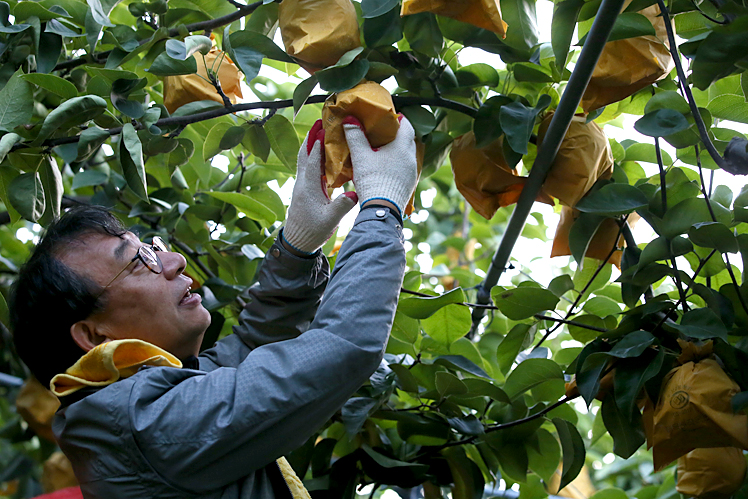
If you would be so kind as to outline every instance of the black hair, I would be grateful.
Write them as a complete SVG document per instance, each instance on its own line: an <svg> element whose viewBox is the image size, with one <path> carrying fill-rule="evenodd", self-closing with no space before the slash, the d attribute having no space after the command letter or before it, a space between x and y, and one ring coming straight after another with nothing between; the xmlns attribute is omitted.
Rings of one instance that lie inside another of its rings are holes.
<svg viewBox="0 0 748 499"><path fill-rule="evenodd" d="M127 232L121 222L104 208L92 206L80 206L71 209L48 227L30 257L21 269L12 289L10 300L10 320L16 352L40 382L46 387L54 375L62 373L76 362L84 352L73 340L70 330L72 325L104 307L104 297L100 297L103 288L90 278L79 275L61 261L63 255L86 236L97 234L121 237Z"/></svg>

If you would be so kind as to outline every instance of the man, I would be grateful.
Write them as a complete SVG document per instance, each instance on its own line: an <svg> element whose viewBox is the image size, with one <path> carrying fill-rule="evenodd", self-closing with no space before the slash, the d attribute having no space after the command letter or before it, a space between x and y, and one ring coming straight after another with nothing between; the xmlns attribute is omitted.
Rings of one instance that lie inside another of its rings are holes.
<svg viewBox="0 0 748 499"><path fill-rule="evenodd" d="M52 427L61 447L71 461L86 498L288 498L293 480L274 461L304 443L379 366L393 319L405 265L401 213L415 187L417 176L413 127L403 118L396 140L374 151L356 119L347 119L344 126L353 164L355 187L363 208L339 253L331 278L326 258L318 251L356 201L353 195L330 201L321 185L324 132L317 121L299 152L298 173L286 227L266 256L234 333L195 358L210 319L198 296L190 293L182 255L142 243L102 210L73 211L50 227L20 275L15 289L12 321L18 353L43 383L50 381L63 402ZM135 359L128 362L110 351L119 349Z"/></svg>

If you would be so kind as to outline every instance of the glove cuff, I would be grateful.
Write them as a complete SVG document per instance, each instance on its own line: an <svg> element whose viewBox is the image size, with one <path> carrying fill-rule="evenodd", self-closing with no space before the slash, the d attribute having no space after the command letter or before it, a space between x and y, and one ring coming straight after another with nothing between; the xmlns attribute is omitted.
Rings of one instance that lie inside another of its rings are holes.
<svg viewBox="0 0 748 499"><path fill-rule="evenodd" d="M293 222L289 222L280 234L284 242L298 252L308 255L312 255L323 245L325 241L320 242L319 232L312 227L301 225L293 224Z"/></svg>

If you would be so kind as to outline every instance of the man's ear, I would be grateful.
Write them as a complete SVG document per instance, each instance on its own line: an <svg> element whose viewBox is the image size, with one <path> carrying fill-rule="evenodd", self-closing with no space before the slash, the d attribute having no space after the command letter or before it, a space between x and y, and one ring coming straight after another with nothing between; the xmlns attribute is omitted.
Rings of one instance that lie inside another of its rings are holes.
<svg viewBox="0 0 748 499"><path fill-rule="evenodd" d="M77 345L87 352L91 350L95 347L103 343L112 340L101 332L96 322L88 319L74 323L71 327L70 331L73 339Z"/></svg>

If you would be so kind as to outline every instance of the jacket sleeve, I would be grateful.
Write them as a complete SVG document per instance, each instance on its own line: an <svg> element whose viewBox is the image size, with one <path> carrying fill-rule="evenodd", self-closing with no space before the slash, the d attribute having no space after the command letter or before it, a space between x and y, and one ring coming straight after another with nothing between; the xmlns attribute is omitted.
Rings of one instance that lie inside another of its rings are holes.
<svg viewBox="0 0 748 499"><path fill-rule="evenodd" d="M134 384L129 405L131 428L138 446L150 466L169 482L196 493L204 493L230 484L298 447L326 422L367 379L380 363L392 324L405 266L401 223L387 210L367 209L360 213L339 254L333 274L318 311L308 331L290 340L263 344L250 352L244 361L235 368L220 368L207 373L195 372L175 383L169 376L185 376L178 369L156 368L141 371L136 376L144 375L144 381Z"/></svg>
<svg viewBox="0 0 748 499"><path fill-rule="evenodd" d="M236 367L245 359L250 350L269 343L294 338L308 329L318 307L329 277L329 265L326 258L321 252L314 258L303 258L295 256L286 250L277 240L266 255L260 268L256 283L249 288L250 301L239 316L238 325L233 328L234 334L218 342L211 348L201 353L199 358L201 370L211 371L219 367Z"/></svg>

